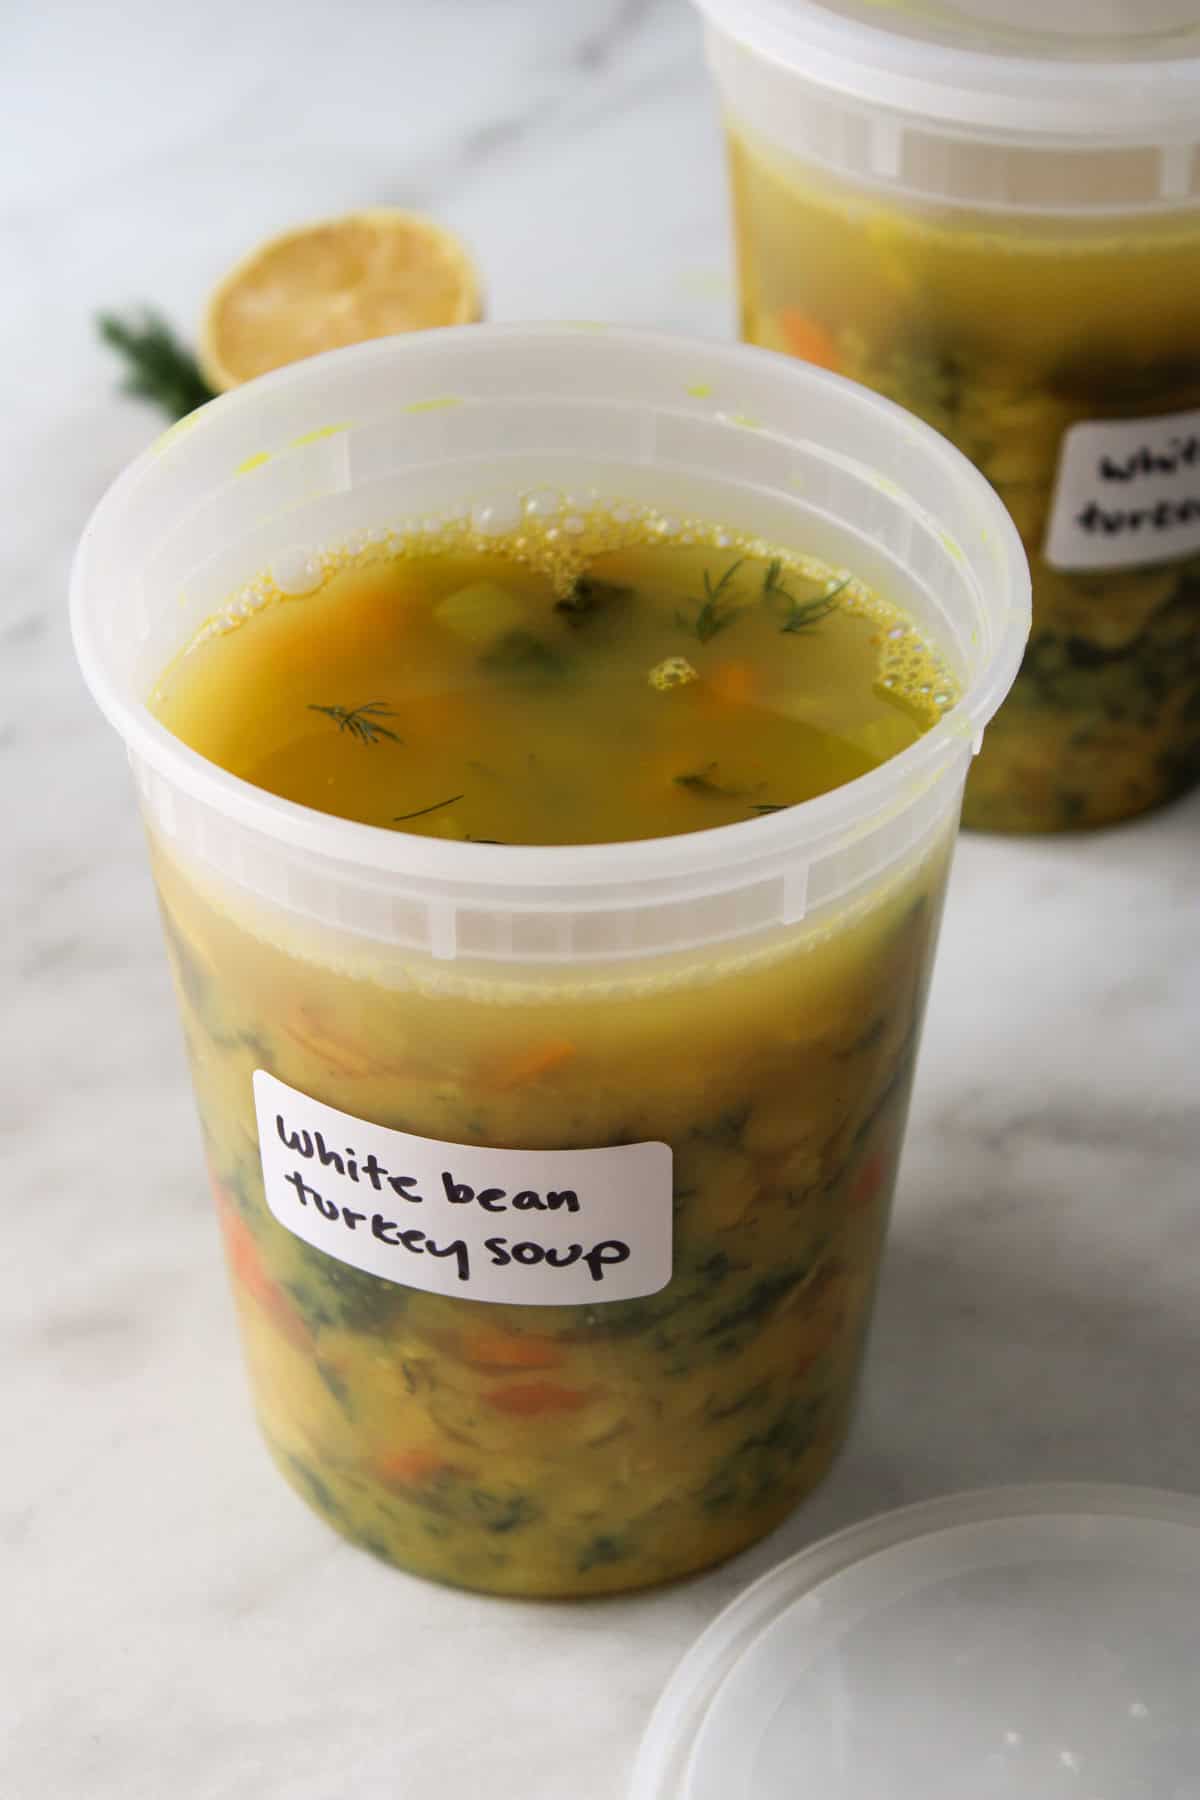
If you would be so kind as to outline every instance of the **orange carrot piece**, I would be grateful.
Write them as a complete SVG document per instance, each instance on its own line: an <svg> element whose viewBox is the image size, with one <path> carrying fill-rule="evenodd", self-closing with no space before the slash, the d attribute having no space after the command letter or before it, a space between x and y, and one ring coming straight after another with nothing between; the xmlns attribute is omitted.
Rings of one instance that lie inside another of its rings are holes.
<svg viewBox="0 0 1200 1800"><path fill-rule="evenodd" d="M592 1397L589 1391L565 1387L548 1381L521 1384L493 1390L484 1396L487 1404L497 1411L513 1417L535 1417L558 1413L576 1412L588 1404Z"/></svg>
<svg viewBox="0 0 1200 1800"><path fill-rule="evenodd" d="M562 1068L576 1056L576 1048L572 1042L564 1038L550 1038L494 1063L484 1074L485 1085L497 1090L504 1090L528 1084Z"/></svg>
<svg viewBox="0 0 1200 1800"><path fill-rule="evenodd" d="M728 661L717 665L706 678L708 689L724 702L732 704L746 704L754 699L757 684L755 671L749 663L738 661Z"/></svg>
<svg viewBox="0 0 1200 1800"><path fill-rule="evenodd" d="M346 1041L313 1014L310 1008L302 1004L297 1008L295 1016L283 1024L283 1031L305 1054L316 1058L335 1074L352 1079L361 1078L372 1073L373 1061L360 1047Z"/></svg>
<svg viewBox="0 0 1200 1800"><path fill-rule="evenodd" d="M380 1049L369 1049L325 1023L312 1008L302 1004L282 1026L283 1033L306 1055L320 1060L331 1073L347 1079L389 1076L401 1079L418 1077L427 1071L409 1053L390 1054Z"/></svg>
<svg viewBox="0 0 1200 1800"><path fill-rule="evenodd" d="M543 1337L508 1335L503 1332L481 1330L463 1339L460 1354L467 1363L486 1369L548 1369L560 1366L565 1359L564 1351L552 1340Z"/></svg>
<svg viewBox="0 0 1200 1800"><path fill-rule="evenodd" d="M885 1181L891 1166L891 1152L886 1149L878 1149L871 1155L858 1172L850 1188L848 1203L851 1209L863 1207L874 1201Z"/></svg>
<svg viewBox="0 0 1200 1800"><path fill-rule="evenodd" d="M451 1466L439 1452L415 1446L385 1453L375 1459L372 1465L372 1473L385 1485L398 1488L413 1487L448 1472Z"/></svg>
<svg viewBox="0 0 1200 1800"><path fill-rule="evenodd" d="M228 1264L235 1283L254 1301L280 1333L296 1348L311 1350L312 1335L297 1308L283 1289L266 1270L257 1241L244 1219L234 1210L224 1190L214 1182L214 1189L217 1193Z"/></svg>
<svg viewBox="0 0 1200 1800"><path fill-rule="evenodd" d="M809 317L796 308L782 308L778 315L778 324L789 353L812 364L833 371L838 369L840 360L833 336L823 324Z"/></svg>
<svg viewBox="0 0 1200 1800"><path fill-rule="evenodd" d="M238 1217L233 1191L220 1180L210 1164L208 1171L212 1195L217 1208L219 1221L224 1225L226 1216Z"/></svg>

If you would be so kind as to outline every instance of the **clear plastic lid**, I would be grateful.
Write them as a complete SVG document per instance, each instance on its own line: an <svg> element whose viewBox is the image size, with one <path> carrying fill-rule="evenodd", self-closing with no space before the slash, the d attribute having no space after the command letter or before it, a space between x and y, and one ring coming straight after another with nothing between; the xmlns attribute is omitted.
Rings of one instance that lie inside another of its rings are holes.
<svg viewBox="0 0 1200 1800"><path fill-rule="evenodd" d="M833 166L941 197L1062 207L1162 205L1200 196L1200 10L1193 0L697 0L713 29L709 43L718 80L741 119L789 149L818 155ZM806 133L806 116L820 129Z"/></svg>
<svg viewBox="0 0 1200 1800"><path fill-rule="evenodd" d="M1070 1485L957 1496L888 1514L814 1546L785 1562L740 1596L709 1628L676 1671L651 1721L634 1771L632 1800L973 1800L1193 1800L1200 1791L1200 1501L1146 1490Z"/></svg>

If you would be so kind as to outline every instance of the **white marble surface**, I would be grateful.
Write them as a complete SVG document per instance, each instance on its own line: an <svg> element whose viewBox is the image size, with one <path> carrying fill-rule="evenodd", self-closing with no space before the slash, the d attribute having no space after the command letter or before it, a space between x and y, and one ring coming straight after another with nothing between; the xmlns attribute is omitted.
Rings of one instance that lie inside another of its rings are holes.
<svg viewBox="0 0 1200 1800"><path fill-rule="evenodd" d="M1083 842L964 841L953 886L863 1407L849 1452L824 1492L770 1542L721 1571L670 1593L582 1608L493 1604L392 1575L341 1545L278 1482L256 1440L245 1397L141 844L120 750L84 696L70 657L63 604L68 558L88 508L156 421L113 393L113 368L91 338L95 307L152 298L189 327L202 293L234 254L287 222L372 201L429 207L468 237L487 273L494 316L592 316L725 333L731 317L720 155L693 24L683 0L340 0L261 4L46 0L11 12L0 37L0 111L9 129L0 168L0 318L8 377L0 420L0 781L6 829L0 1106L6 1247L0 1301L0 1795L25 1800L616 1800L653 1701L676 1659L717 1608L760 1570L817 1534L899 1501L975 1484L1046 1477L1102 1478L1200 1488L1197 875L1200 802Z"/></svg>

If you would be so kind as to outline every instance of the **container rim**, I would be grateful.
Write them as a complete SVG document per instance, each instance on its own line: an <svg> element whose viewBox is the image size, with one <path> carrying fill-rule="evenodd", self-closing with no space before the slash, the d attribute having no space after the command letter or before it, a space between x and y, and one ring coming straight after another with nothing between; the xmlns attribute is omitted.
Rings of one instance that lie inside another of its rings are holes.
<svg viewBox="0 0 1200 1800"><path fill-rule="evenodd" d="M508 902L517 893L597 894L632 883L685 881L801 853L818 839L864 827L934 780L943 766L980 737L1014 680L1026 642L1030 615L1030 575L1017 529L988 481L940 434L888 400L840 376L755 347L681 334L566 322L482 324L441 328L335 350L274 371L209 402L146 448L111 485L91 515L76 552L70 579L70 623L76 654L92 697L133 756L213 812L289 847L376 876L445 885ZM419 359L430 345L451 340L483 357L536 341L574 340L583 356L596 337L644 356L690 353L733 370L761 368L764 358L778 365L775 378L802 390L837 389L857 405L903 429L926 459L943 464L948 479L977 505L1005 601L991 654L956 706L914 744L866 774L814 799L768 816L676 836L584 845L488 845L429 838L337 818L267 793L189 749L154 718L143 701L127 698L108 669L90 599L97 534L179 442L194 445L201 434L259 406L265 396L308 382L316 387L334 364L363 371L398 358Z"/></svg>
<svg viewBox="0 0 1200 1800"><path fill-rule="evenodd" d="M710 26L795 77L851 101L937 127L953 128L977 142L1008 135L1016 142L1044 144L1057 139L1057 149L1110 151L1114 144L1163 144L1180 139L1191 145L1200 142L1200 18L1175 31L1146 29L1132 42L1161 47L1144 55L1071 55L1071 37L1044 38L1037 50L1020 48L1020 33L1006 40L963 42L928 29L907 31L837 10L824 0L694 0ZM1173 38L1182 46L1176 55L1161 51Z"/></svg>

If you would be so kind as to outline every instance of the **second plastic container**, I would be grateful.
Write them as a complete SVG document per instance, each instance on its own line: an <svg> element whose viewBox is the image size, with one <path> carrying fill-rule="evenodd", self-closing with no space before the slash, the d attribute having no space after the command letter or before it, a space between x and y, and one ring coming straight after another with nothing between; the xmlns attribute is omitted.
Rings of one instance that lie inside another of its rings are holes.
<svg viewBox="0 0 1200 1800"><path fill-rule="evenodd" d="M898 1159L944 884L970 752L1014 675L1028 626L1028 579L1015 531L981 476L935 433L860 388L763 353L614 331L479 327L369 345L299 364L215 402L136 463L98 508L79 553L72 596L77 647L93 693L127 743L146 822L258 1412L274 1459L311 1505L348 1537L407 1569L474 1587L519 1594L590 1593L663 1581L728 1555L776 1524L827 1468L846 1427ZM910 750L818 800L741 825L660 840L548 850L431 840L349 823L273 798L210 765L165 732L142 702L166 664L211 613L265 570L293 593L312 585L319 553L431 512L470 514L481 527L588 492L719 520L854 568L935 636L962 682L962 702Z"/></svg>
<svg viewBox="0 0 1200 1800"><path fill-rule="evenodd" d="M1053 830L1109 823L1167 800L1200 780L1200 43L1196 6L1180 0L700 0L729 136L744 335L751 341L844 372L911 408L949 436L989 477L1016 520L1034 569L1034 627L1023 669L968 784L964 821L995 830Z"/></svg>

